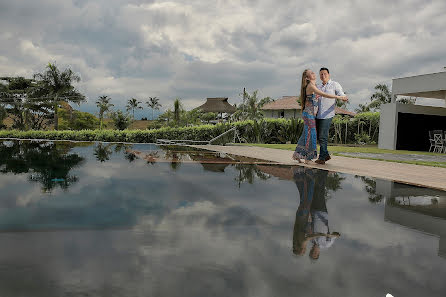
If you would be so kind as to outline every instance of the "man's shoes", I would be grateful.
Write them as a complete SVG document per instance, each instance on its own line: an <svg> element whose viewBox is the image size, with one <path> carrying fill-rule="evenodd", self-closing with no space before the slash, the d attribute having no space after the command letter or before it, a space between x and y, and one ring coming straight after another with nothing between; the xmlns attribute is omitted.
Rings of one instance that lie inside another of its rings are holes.
<svg viewBox="0 0 446 297"><path fill-rule="evenodd" d="M327 156L324 160L320 159L318 159L314 162L317 164L321 164L320 165L326 164L324 163L332 158L329 156Z"/></svg>
<svg viewBox="0 0 446 297"><path fill-rule="evenodd" d="M322 165L325 164L325 160L318 159L314 162L317 164L318 164Z"/></svg>

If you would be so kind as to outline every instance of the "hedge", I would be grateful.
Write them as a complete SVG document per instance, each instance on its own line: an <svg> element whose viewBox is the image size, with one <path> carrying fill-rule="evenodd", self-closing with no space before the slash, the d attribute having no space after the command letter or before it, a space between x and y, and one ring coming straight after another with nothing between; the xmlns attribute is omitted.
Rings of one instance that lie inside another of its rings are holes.
<svg viewBox="0 0 446 297"><path fill-rule="evenodd" d="M230 123L221 123L214 125L203 125L188 127L165 127L157 129L145 130L86 130L74 131L70 130L58 131L36 131L0 130L0 138L39 139L87 141L122 142L147 143L154 143L158 139L169 139L192 140L207 141L236 126L242 141L252 143L285 143L287 142L296 143L302 131L303 123L302 119L263 119L259 121L252 120ZM358 137L358 130L361 135L370 131L370 141L377 141L378 135L379 114L375 113L364 113L352 118L345 118L335 117L330 132L331 142L344 143L347 136L347 143L353 143ZM232 142L233 134L229 133L226 138L227 141Z"/></svg>

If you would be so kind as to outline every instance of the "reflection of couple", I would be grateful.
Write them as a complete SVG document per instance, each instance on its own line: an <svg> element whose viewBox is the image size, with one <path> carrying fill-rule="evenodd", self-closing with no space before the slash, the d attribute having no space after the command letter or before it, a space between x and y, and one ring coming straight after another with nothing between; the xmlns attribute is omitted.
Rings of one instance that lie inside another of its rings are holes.
<svg viewBox="0 0 446 297"><path fill-rule="evenodd" d="M328 223L328 214L325 200L327 191L325 185L328 175L327 171L302 167L293 168L294 179L299 191L300 197L300 203L296 215L293 233L293 253L300 255L305 255L307 243L311 242L312 246L309 255L311 259L319 259L320 249L327 249L332 245L336 238L341 235L337 232L331 232Z"/></svg>
<svg viewBox="0 0 446 297"><path fill-rule="evenodd" d="M331 80L328 68L321 68L320 73L321 84L316 86L316 76L314 72L308 69L303 72L302 76L300 96L300 102L302 109L302 118L304 122L304 126L302 134L299 139L292 159L302 162L301 159L308 163L313 159L317 157L317 150L316 141L318 138L320 145L320 153L318 158L315 162L318 164L323 164L331 158L327 148L328 134L332 119L335 114L336 99L347 101L349 100L345 95L340 84Z"/></svg>

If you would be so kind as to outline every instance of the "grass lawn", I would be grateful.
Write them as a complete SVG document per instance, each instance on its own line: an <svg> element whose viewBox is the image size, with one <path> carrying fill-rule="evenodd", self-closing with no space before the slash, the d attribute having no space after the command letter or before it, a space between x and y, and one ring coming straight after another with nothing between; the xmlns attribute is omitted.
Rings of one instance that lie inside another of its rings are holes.
<svg viewBox="0 0 446 297"><path fill-rule="evenodd" d="M438 156L445 156L444 154L427 152L412 151L400 150L394 150L380 149L376 146L349 146L333 145L329 145L328 150L335 155L341 155L338 153L368 153L389 154L408 155L410 154ZM395 162L412 164L429 166L440 167L446 168L446 162L419 161L401 160L388 160L377 158L373 158L357 156L344 156L347 157L367 159L378 160L390 162ZM296 144L257 144L252 143L248 144L242 144L242 145L263 147L267 148L271 148L289 150L294 151Z"/></svg>

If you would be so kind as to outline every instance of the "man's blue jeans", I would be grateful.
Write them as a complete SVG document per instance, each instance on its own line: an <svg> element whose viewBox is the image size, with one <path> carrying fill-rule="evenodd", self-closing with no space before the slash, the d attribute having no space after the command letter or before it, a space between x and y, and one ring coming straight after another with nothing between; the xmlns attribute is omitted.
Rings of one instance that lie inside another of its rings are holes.
<svg viewBox="0 0 446 297"><path fill-rule="evenodd" d="M329 157L329 153L327 147L328 140L329 130L332 120L332 118L329 118L325 119L316 119L317 137L319 141L320 147L320 151L318 159L326 161L324 160Z"/></svg>

